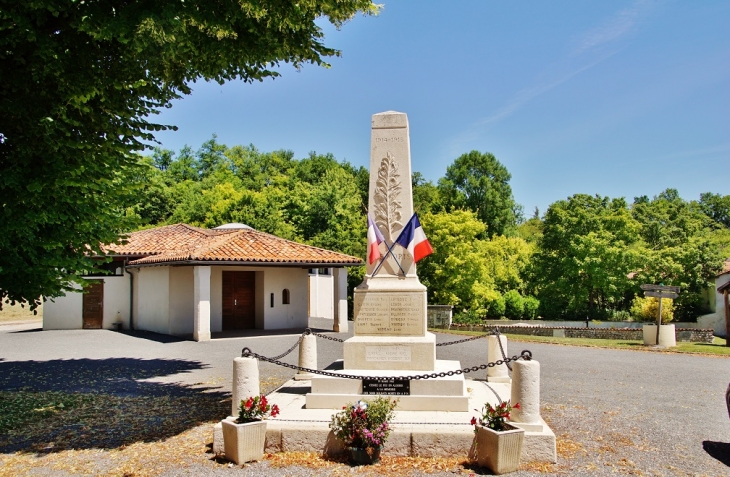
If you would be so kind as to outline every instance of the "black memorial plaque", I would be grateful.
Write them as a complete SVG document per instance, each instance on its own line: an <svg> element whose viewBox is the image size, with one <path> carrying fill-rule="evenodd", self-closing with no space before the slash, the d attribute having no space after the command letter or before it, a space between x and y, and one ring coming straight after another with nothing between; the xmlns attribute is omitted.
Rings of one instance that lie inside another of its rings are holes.
<svg viewBox="0 0 730 477"><path fill-rule="evenodd" d="M410 380L406 379L389 379L385 380L367 379L363 379L362 382L364 395L394 395L405 396L410 395Z"/></svg>

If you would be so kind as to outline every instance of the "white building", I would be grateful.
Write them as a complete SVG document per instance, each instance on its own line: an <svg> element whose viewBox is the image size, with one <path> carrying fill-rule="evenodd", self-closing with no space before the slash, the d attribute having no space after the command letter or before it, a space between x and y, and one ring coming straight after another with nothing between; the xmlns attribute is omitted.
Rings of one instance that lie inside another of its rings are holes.
<svg viewBox="0 0 730 477"><path fill-rule="evenodd" d="M347 331L347 267L362 264L359 258L290 241L238 224L230 224L213 229L202 229L181 223L132 233L125 244L111 247L112 262L104 265L113 274L86 278L92 281L86 293L73 293L47 301L44 306L43 329L114 328L118 322L125 329L136 329L181 336L192 336L196 341L209 340L212 332L252 328L265 330L307 327L309 316L333 318L336 331Z"/></svg>

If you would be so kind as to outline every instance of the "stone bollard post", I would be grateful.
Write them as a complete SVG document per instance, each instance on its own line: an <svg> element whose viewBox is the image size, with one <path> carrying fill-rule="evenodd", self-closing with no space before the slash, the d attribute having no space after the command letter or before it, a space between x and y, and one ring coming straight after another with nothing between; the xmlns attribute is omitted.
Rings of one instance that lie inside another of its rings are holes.
<svg viewBox="0 0 730 477"><path fill-rule="evenodd" d="M541 432L543 429L543 422L540 413L540 365L538 361L532 360L519 360L512 363L513 371L512 375L511 398L511 404L519 403L521 409L513 409L511 416L511 421L515 423L520 427L528 431L537 431Z"/></svg>
<svg viewBox="0 0 730 477"><path fill-rule="evenodd" d="M239 413L238 408L241 400L253 396L258 396L260 393L260 383L258 361L256 358L244 357L236 357L233 362L232 405L232 416L237 417Z"/></svg>
<svg viewBox="0 0 730 477"><path fill-rule="evenodd" d="M508 356L507 337L501 334L488 336L488 362L495 362L504 359L499 345L501 341L505 356ZM510 383L509 371L506 363L496 366L487 368L487 382L504 383Z"/></svg>
<svg viewBox="0 0 730 477"><path fill-rule="evenodd" d="M233 359L232 401L231 416L226 419L230 420L235 420L239 414L238 408L241 400L248 397L260 395L260 387L258 361L256 358L245 357L238 357ZM213 447L213 453L218 456L224 453L224 448L222 424L220 421L214 426Z"/></svg>
<svg viewBox="0 0 730 477"><path fill-rule="evenodd" d="M305 334L302 338L302 340L299 346L299 366L304 368L317 369L317 356L316 337L312 334ZM299 371L295 376L295 380L310 380L315 374Z"/></svg>

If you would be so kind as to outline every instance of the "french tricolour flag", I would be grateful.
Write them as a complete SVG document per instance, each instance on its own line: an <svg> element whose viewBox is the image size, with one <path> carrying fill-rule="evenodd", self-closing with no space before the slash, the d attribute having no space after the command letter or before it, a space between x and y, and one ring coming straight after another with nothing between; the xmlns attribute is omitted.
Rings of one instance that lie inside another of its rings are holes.
<svg viewBox="0 0 730 477"><path fill-rule="evenodd" d="M433 250L422 228L419 220L415 212L409 221L401 232L396 242L404 248L406 248L413 257L415 263L423 258L431 254Z"/></svg>
<svg viewBox="0 0 730 477"><path fill-rule="evenodd" d="M367 231L368 253L368 261L370 265L381 257L379 247L380 243L384 241L384 237L368 213L368 227Z"/></svg>

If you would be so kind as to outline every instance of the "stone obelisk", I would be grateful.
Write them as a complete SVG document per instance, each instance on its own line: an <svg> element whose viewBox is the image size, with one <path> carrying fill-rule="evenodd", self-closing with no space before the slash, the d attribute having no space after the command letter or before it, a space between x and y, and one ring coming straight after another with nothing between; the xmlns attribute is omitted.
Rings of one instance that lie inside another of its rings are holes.
<svg viewBox="0 0 730 477"><path fill-rule="evenodd" d="M419 282L413 257L395 241L413 214L410 147L408 120L405 113L388 111L372 115L369 197L368 211L386 241L380 245L381 259L367 265L365 279L354 291L354 336L344 343L344 369L431 371L435 369L435 336L427 331L427 306L426 287ZM388 254L388 246L393 248Z"/></svg>

